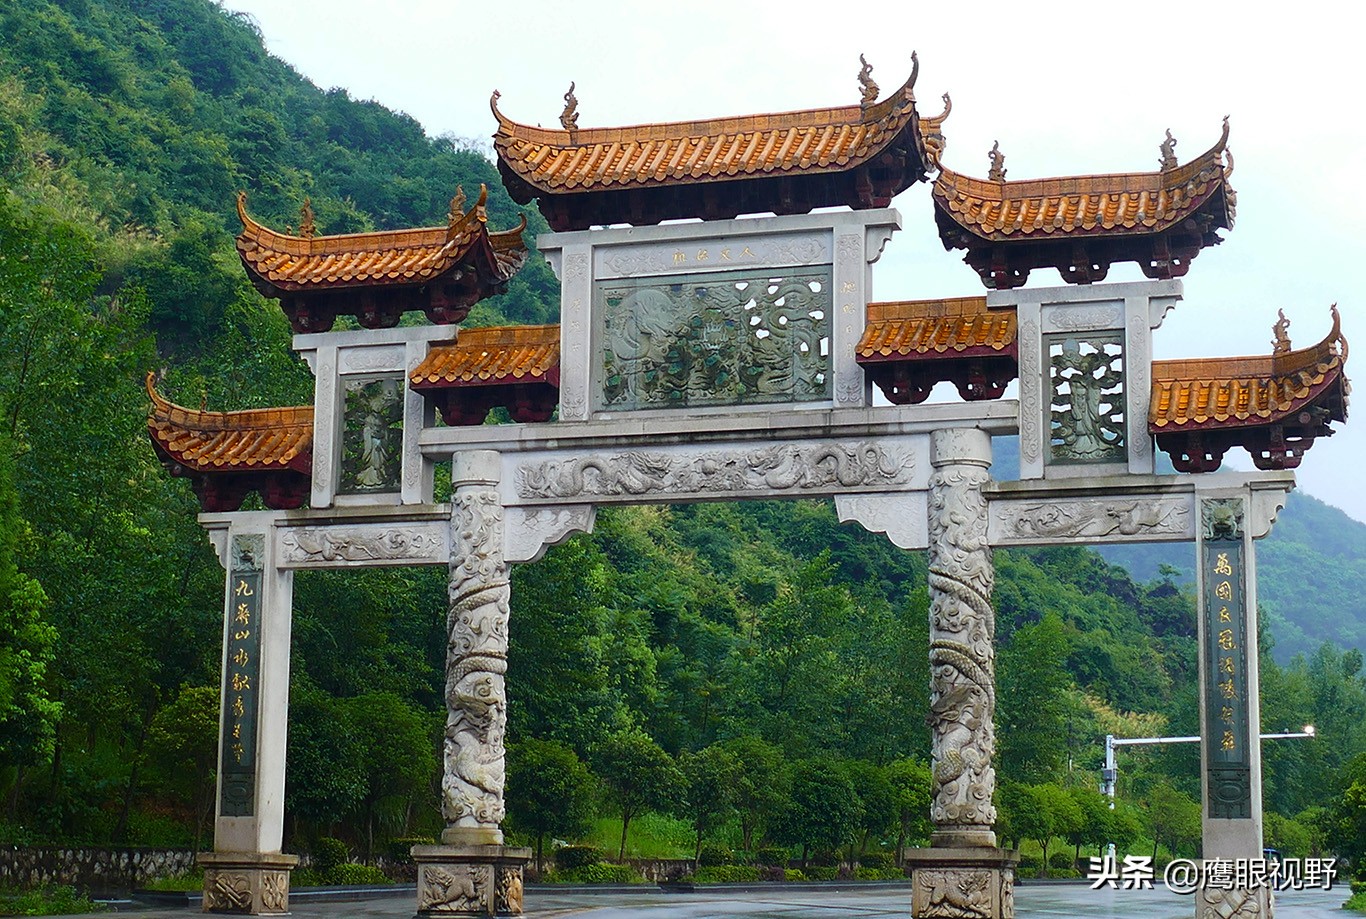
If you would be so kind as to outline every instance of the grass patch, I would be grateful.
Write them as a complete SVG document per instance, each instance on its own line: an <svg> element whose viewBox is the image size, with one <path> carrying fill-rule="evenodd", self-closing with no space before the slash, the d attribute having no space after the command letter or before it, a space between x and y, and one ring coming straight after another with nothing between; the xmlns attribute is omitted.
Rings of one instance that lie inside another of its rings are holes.
<svg viewBox="0 0 1366 919"><path fill-rule="evenodd" d="M685 821L663 815L647 812L633 819L630 826L625 853L627 858L664 859L691 858L694 850L695 838L690 825ZM602 850L611 858L615 858L620 845L621 823L620 818L604 818L595 821L593 829L583 842Z"/></svg>
<svg viewBox="0 0 1366 919"><path fill-rule="evenodd" d="M204 877L202 868L196 868L190 871L175 875L150 880L145 884L143 889L155 891L170 892L194 892L201 891L203 887Z"/></svg>
<svg viewBox="0 0 1366 919"><path fill-rule="evenodd" d="M1342 909L1366 913L1366 891L1354 893L1343 905Z"/></svg>
<svg viewBox="0 0 1366 919"><path fill-rule="evenodd" d="M39 916L76 914L102 911L105 907L78 893L75 888L67 885L45 885L38 888L23 891L11 890L0 890L0 916Z"/></svg>

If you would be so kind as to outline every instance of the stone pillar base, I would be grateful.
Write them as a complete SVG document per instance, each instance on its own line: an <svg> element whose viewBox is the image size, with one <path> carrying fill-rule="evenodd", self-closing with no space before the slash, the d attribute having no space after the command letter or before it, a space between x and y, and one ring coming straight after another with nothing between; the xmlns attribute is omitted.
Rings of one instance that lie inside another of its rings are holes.
<svg viewBox="0 0 1366 919"><path fill-rule="evenodd" d="M530 849L493 845L429 845L412 847L412 855L418 866L416 919L439 919L451 916L522 916L523 869L532 854Z"/></svg>
<svg viewBox="0 0 1366 919"><path fill-rule="evenodd" d="M1197 892L1197 919L1262 919L1272 919L1274 908L1274 894L1269 887L1259 887L1254 889L1202 889Z"/></svg>
<svg viewBox="0 0 1366 919"><path fill-rule="evenodd" d="M283 915L289 913L289 873L298 863L298 856L276 853L224 852L203 852L198 854L196 861L204 870L203 912L255 915Z"/></svg>
<svg viewBox="0 0 1366 919"><path fill-rule="evenodd" d="M1013 887L1015 867L1019 859L1018 852L991 847L910 849L906 854L906 864L912 868L912 919L1014 919Z"/></svg>

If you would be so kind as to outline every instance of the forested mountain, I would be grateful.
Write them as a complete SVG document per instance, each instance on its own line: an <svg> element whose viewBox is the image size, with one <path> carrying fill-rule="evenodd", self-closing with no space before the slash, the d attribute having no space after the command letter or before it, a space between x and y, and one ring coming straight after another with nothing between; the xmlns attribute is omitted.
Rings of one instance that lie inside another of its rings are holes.
<svg viewBox="0 0 1366 919"><path fill-rule="evenodd" d="M490 224L503 229L526 213L532 239L545 222L509 201L485 155L450 139L427 137L413 120L335 89L324 92L266 53L250 21L202 0L0 0L0 452L0 842L200 844L212 805L222 574L200 530L189 485L165 475L146 440L143 374L158 368L173 399L225 409L307 402L312 388L279 309L249 286L233 249L235 189L247 189L251 211L275 226L289 225L308 196L323 233L441 223L457 186L489 185ZM923 833L911 792L927 785L927 601L924 558L838 521L828 504L797 502L603 510L596 530L515 571L509 683L513 828L535 839L542 812L519 796L550 763L586 763L602 784L588 810L621 814L615 785L624 751L661 750L673 790L648 804L704 830L689 783L725 768L743 794L708 832L732 846L805 845L832 838L869 848ZM998 552L1000 727L1003 826L1018 840L1042 832L1026 802L1067 787L1083 798L1095 782L1103 734L1196 730L1194 615L1189 591L1165 576L1141 583L1088 550ZM293 848L333 834L356 844L438 832L436 748L441 731L446 589L443 571L394 569L361 573L300 573L296 586L287 812ZM1312 808L1334 804L1347 762L1366 748L1366 690L1359 653L1308 646L1308 655L1264 670L1267 727L1318 723L1320 741L1268 751L1268 803L1287 819L1272 826L1298 848L1337 825ZM1189 751L1135 752L1124 765L1123 795L1149 808L1128 834L1190 848L1189 812L1199 781ZM477 308L472 322L539 322L556 314L555 278L533 257L506 294ZM1281 524L1305 571L1310 552L1359 569L1358 544L1291 525L1288 510ZM844 787L858 800L838 833L803 823L803 794L841 797ZM1264 574L1283 565L1266 553Z"/></svg>

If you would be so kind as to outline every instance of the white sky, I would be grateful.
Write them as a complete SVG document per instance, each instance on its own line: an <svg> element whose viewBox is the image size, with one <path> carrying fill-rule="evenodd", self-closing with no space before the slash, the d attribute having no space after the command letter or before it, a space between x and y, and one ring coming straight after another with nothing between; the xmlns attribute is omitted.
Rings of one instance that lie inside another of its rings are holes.
<svg viewBox="0 0 1366 919"><path fill-rule="evenodd" d="M1277 308L1285 309L1295 347L1313 344L1329 330L1329 303L1338 302L1347 338L1366 344L1366 301L1349 278L1366 256L1366 119L1363 115L1362 15L1354 5L1303 1L1291 7L1225 3L981 2L945 6L911 3L692 2L657 5L589 0L490 3L350 0L222 0L224 7L253 15L270 49L322 88L337 86L415 117L431 134L488 139L496 127L487 102L496 87L502 113L519 122L557 126L567 84L575 80L581 126L614 126L853 104L858 101L858 55L864 52L885 95L907 78L913 48L919 55L918 106L923 115L938 115L945 90L953 95L944 162L953 169L984 177L991 143L999 139L1010 179L1156 169L1163 132L1171 128L1183 163L1216 142L1223 115L1231 115L1238 223L1223 245L1200 254L1184 281L1186 297L1155 334L1157 358L1268 353ZM894 201L905 222L874 271L877 300L970 295L983 292L975 273L938 242L927 184L917 184ZM1366 488L1352 484L1366 455L1366 420L1358 419L1315 445L1297 474L1303 490L1366 520ZM1118 265L1107 281L1142 280L1136 266ZM1033 272L1029 286L1059 285L1052 269ZM1245 451L1234 450L1225 465L1251 469Z"/></svg>

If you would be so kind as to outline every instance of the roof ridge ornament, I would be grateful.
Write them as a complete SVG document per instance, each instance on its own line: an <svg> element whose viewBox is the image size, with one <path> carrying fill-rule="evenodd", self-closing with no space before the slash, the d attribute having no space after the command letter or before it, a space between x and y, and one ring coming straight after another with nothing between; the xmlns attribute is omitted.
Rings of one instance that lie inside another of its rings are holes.
<svg viewBox="0 0 1366 919"><path fill-rule="evenodd" d="M858 81L862 89L860 104L861 115L866 115L868 110L877 100L881 89L871 76L873 68L866 60L864 54L860 53L859 59L862 66L858 76Z"/></svg>
<svg viewBox="0 0 1366 919"><path fill-rule="evenodd" d="M316 225L315 216L311 204L311 197L306 196L300 210L299 236L306 239L312 239L316 234Z"/></svg>
<svg viewBox="0 0 1366 919"><path fill-rule="evenodd" d="M563 128L568 131L576 131L578 127L578 101L575 95L575 82L571 81L570 87L564 95L565 106L560 116L560 122Z"/></svg>
<svg viewBox="0 0 1366 919"><path fill-rule="evenodd" d="M1006 170L1004 167L1005 155L999 151L999 141L994 141L992 149L988 153L991 164L988 176L988 181L1005 183L1006 179Z"/></svg>
<svg viewBox="0 0 1366 919"><path fill-rule="evenodd" d="M1292 344L1288 333L1288 329L1291 323L1286 317L1283 309L1278 309L1279 319L1273 325L1273 354L1279 354L1286 353L1292 350Z"/></svg>
<svg viewBox="0 0 1366 919"><path fill-rule="evenodd" d="M1173 136L1171 130L1167 128L1165 140L1160 145L1160 163L1161 171L1166 172L1177 168L1179 164L1174 151L1178 141Z"/></svg>
<svg viewBox="0 0 1366 919"><path fill-rule="evenodd" d="M448 212L448 226L453 227L462 220L466 212L464 208L466 201L466 196L463 189L463 185L457 185L456 193L451 199Z"/></svg>

